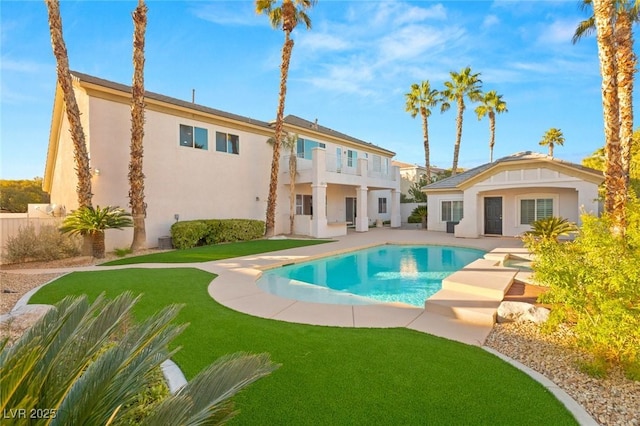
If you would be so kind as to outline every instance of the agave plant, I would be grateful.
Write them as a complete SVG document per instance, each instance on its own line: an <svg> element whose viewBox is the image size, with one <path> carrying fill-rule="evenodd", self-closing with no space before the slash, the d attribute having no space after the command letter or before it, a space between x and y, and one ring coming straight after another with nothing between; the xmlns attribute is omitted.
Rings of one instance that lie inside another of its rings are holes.
<svg viewBox="0 0 640 426"><path fill-rule="evenodd" d="M574 222L569 222L566 218L556 217L552 216L534 221L532 224L533 229L524 234L538 238L557 241L560 236L567 236L571 233L577 231L577 227Z"/></svg>
<svg viewBox="0 0 640 426"><path fill-rule="evenodd" d="M60 229L64 233L77 234L91 237L93 256L97 258L105 258L105 229L122 229L126 227L133 227L133 222L130 213L125 212L122 208L110 206L104 208L96 207L97 208L84 206L74 211L65 218Z"/></svg>
<svg viewBox="0 0 640 426"><path fill-rule="evenodd" d="M69 425L74 424L117 424L135 409L137 397L155 380L152 372L176 351L168 351L168 345L186 326L172 324L181 308L175 304L140 323L131 321L131 311L138 299L127 291L109 302L102 294L90 305L86 296L65 298L41 318L13 345L9 347L7 338L0 343L0 408L4 414L3 425L24 424L25 420L20 413L37 413L29 424ZM270 361L267 354L249 355L240 353L221 358L175 393L153 406L142 424L156 425L171 424L217 424L227 420L234 414L229 399L242 388L275 370L278 366Z"/></svg>

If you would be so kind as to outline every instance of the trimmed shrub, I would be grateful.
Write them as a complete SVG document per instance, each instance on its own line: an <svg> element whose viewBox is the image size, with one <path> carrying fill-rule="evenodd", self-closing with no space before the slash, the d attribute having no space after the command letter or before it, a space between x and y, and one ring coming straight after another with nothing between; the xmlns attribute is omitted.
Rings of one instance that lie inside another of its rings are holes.
<svg viewBox="0 0 640 426"><path fill-rule="evenodd" d="M173 244L177 249L185 249L197 246L206 238L208 227L203 221L199 220L193 221L175 222L171 227L171 233Z"/></svg>
<svg viewBox="0 0 640 426"><path fill-rule="evenodd" d="M230 242L251 240L259 238L264 235L264 222L259 220L239 219L214 219L203 221L207 224L208 230L204 241L207 245L225 242Z"/></svg>
<svg viewBox="0 0 640 426"><path fill-rule="evenodd" d="M20 263L30 261L47 261L54 260L76 256L80 254L80 239L75 237L62 234L54 225L42 225L37 233L33 224L20 228L16 236L8 238L6 249L6 260L12 263Z"/></svg>
<svg viewBox="0 0 640 426"><path fill-rule="evenodd" d="M208 220L197 220L181 222L177 222L170 228L174 246L179 249L191 248L200 245L209 245L227 242L245 241L260 238L264 235L264 221L245 219L212 219Z"/></svg>

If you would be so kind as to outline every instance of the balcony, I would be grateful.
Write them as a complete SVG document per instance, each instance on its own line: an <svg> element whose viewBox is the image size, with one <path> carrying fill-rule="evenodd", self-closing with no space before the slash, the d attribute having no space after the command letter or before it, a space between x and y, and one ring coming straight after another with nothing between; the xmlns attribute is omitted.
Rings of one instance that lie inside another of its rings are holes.
<svg viewBox="0 0 640 426"><path fill-rule="evenodd" d="M313 148L312 159L297 158L297 170L296 183L316 183L339 184L368 187L372 189L399 189L400 181L398 168L394 166L383 167L382 161L374 162L366 158L352 159L327 153L325 149L319 148ZM279 166L283 175L283 183L288 184L289 180L289 155L284 155Z"/></svg>

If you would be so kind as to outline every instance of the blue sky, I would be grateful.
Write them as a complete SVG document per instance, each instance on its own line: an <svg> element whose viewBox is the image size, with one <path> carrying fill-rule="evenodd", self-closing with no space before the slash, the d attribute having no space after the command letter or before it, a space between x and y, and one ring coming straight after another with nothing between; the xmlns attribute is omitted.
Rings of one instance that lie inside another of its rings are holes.
<svg viewBox="0 0 640 426"><path fill-rule="evenodd" d="M523 150L546 151L537 144L550 126L563 130L566 146L556 148L555 157L578 162L603 144L603 132L599 72L595 36L589 37L572 46L571 37L578 22L588 16L575 1L406 1L320 0L310 12L313 30L296 29L285 111L336 130L397 152L396 160L424 164L421 122L404 111L405 94L413 83L428 79L434 88L441 88L451 72L468 66L480 73L484 91L494 90L503 95L510 111L497 117L495 158ZM272 29L265 16L254 14L254 1L149 1L145 80L147 90L190 101L193 88L199 104L266 121L274 119L277 104L282 31ZM0 178L8 179L43 176L56 80L54 59L49 38L46 8L42 1L4 1L0 2L1 158ZM63 1L60 7L71 69L129 85L132 73L131 54L132 27L131 14L137 2L128 1ZM470 104L465 114L459 166L470 167L489 161L487 118L479 122ZM451 168L455 128L455 106L444 114L435 109L430 119L431 158L434 165Z"/></svg>

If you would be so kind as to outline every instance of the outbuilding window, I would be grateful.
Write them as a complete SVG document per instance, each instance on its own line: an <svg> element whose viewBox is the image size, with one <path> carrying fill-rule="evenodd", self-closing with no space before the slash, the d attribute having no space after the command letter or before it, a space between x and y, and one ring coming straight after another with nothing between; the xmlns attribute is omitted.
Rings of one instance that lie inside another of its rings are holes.
<svg viewBox="0 0 640 426"><path fill-rule="evenodd" d="M553 198L540 198L536 199L520 199L520 225L529 225L535 221L553 216Z"/></svg>

